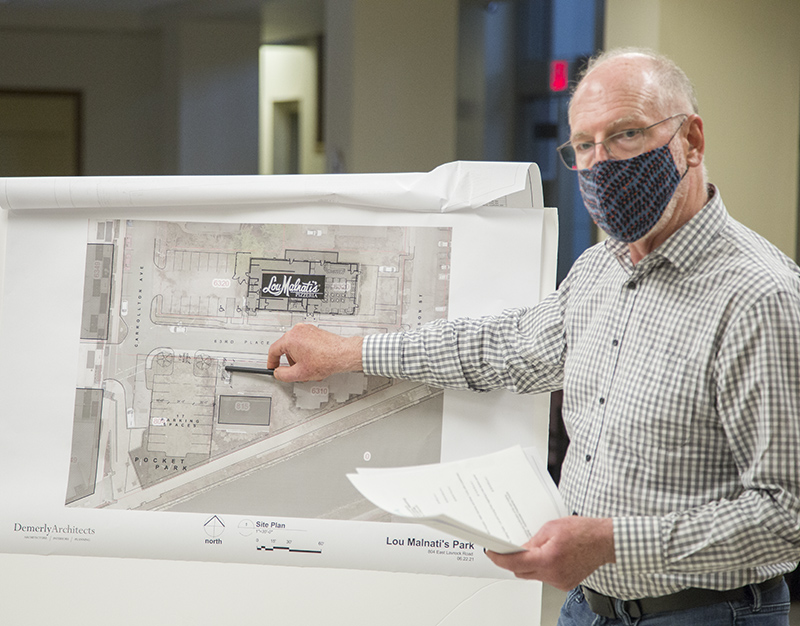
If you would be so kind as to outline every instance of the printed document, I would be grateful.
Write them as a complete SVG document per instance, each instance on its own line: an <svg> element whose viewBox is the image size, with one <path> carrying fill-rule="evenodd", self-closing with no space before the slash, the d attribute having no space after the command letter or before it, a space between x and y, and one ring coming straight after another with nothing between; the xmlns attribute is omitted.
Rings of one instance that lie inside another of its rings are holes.
<svg viewBox="0 0 800 626"><path fill-rule="evenodd" d="M565 506L545 466L533 448L523 450L519 445L499 452L454 462L403 468L357 468L357 473L346 475L357 489L377 506L396 516L427 525L500 553L518 552L546 521L567 515Z"/></svg>

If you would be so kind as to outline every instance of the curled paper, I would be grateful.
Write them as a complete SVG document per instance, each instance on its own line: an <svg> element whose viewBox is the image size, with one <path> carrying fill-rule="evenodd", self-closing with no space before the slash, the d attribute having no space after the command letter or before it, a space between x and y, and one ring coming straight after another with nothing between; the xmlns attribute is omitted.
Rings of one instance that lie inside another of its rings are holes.
<svg viewBox="0 0 800 626"><path fill-rule="evenodd" d="M73 177L0 178L0 207L9 210L45 209L149 208L156 207L281 206L319 203L353 207L441 213L473 209L494 204L518 208L543 208L540 173L537 165L529 163L459 161L442 165L427 173L377 174L346 174L241 176Z"/></svg>

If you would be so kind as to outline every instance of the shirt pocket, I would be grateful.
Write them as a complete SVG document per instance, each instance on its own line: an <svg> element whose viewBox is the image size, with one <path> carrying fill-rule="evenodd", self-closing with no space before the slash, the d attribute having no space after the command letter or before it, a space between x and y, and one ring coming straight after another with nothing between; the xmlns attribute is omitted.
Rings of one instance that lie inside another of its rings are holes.
<svg viewBox="0 0 800 626"><path fill-rule="evenodd" d="M699 400L703 393L701 365L695 356L663 351L652 351L632 366L635 370L631 377L631 405L622 408L626 415L622 435L632 440L658 449L673 450L685 445L690 440Z"/></svg>

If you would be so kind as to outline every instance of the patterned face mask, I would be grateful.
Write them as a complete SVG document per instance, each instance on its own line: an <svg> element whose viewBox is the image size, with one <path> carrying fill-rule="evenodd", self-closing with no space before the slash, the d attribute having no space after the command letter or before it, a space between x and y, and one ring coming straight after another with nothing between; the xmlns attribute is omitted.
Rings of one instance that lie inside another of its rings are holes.
<svg viewBox="0 0 800 626"><path fill-rule="evenodd" d="M628 159L600 161L588 169L579 171L579 186L584 203L596 224L612 238L627 243L639 240L649 232L662 216L679 183L688 171L688 166L683 175L678 172L668 144Z"/></svg>

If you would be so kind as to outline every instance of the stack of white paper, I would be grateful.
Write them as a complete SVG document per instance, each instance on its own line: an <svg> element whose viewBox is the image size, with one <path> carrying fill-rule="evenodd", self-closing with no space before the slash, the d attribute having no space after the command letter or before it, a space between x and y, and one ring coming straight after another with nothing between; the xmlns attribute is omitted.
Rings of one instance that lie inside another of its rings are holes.
<svg viewBox="0 0 800 626"><path fill-rule="evenodd" d="M357 473L347 475L355 487L376 506L398 517L409 518L500 553L520 552L524 545L546 521L564 516L567 512L559 493L544 464L534 450L516 446L499 452L449 463L401 468L358 468Z"/></svg>

